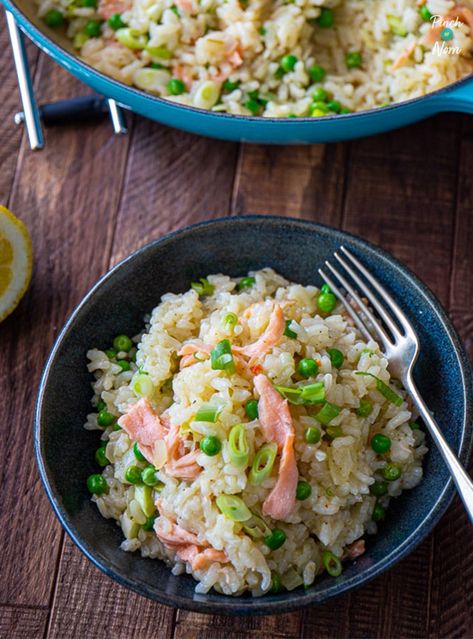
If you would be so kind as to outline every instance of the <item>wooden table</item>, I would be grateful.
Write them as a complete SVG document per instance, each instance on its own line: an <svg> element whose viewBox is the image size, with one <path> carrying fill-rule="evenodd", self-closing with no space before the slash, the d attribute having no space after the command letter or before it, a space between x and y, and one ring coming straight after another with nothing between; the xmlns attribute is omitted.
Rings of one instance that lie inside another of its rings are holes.
<svg viewBox="0 0 473 639"><path fill-rule="evenodd" d="M397 132L351 143L305 147L263 147L213 141L172 130L138 117L130 119L130 134L114 138L109 123L47 130L45 150L36 154L29 152L24 132L11 123L20 101L2 17L0 43L3 57L0 67L0 199L25 221L33 238L35 262L32 285L17 311L0 326L0 400L2 456L0 494L0 527L1 535L0 636L5 639L36 638L210 639L277 638L473 637L473 534L458 498L435 530L406 560L362 589L317 608L279 616L244 619L201 615L171 609L130 593L100 573L77 550L56 521L40 483L33 455L33 412L36 390L45 358L63 322L91 285L115 263L147 242L186 224L227 214L258 213L290 215L315 220L354 232L384 247L414 270L433 290L448 309L471 354L473 350L473 118L455 114L443 115ZM81 85L31 45L30 51L36 89L41 102L86 93Z"/></svg>

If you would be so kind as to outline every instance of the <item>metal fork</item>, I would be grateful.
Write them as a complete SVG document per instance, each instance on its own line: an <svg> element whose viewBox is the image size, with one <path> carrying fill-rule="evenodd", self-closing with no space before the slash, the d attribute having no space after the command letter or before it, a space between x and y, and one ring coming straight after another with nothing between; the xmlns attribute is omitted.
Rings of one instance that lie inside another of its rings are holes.
<svg viewBox="0 0 473 639"><path fill-rule="evenodd" d="M389 363L391 373L402 382L425 423L449 470L472 523L473 523L473 482L447 443L439 427L418 391L412 376L413 368L419 352L419 341L413 327L397 303L379 282L359 261L349 250L341 245L340 252L333 253L335 259L356 286L357 290L335 266L328 261L324 262L330 274L319 268L319 273L342 303L359 329L366 338L379 342ZM360 296L358 290L377 312L383 323L377 318ZM356 304L358 308L353 307L343 292L342 287Z"/></svg>

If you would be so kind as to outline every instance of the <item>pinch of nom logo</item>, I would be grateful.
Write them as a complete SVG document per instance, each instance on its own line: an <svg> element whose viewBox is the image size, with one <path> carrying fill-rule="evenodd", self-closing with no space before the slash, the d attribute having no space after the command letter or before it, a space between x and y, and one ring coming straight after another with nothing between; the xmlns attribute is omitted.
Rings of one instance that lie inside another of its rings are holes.
<svg viewBox="0 0 473 639"><path fill-rule="evenodd" d="M461 47L455 46L448 44L454 37L454 29L459 27L462 23L457 17L454 19L446 19L440 15L434 15L431 17L432 27L437 32L440 39L436 39L432 48L432 52L438 55L460 55L462 51Z"/></svg>

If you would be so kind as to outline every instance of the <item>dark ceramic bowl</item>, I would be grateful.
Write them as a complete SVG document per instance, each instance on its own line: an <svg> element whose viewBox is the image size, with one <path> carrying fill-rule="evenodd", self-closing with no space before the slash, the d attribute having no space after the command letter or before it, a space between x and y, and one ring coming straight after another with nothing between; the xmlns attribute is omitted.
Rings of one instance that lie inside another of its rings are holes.
<svg viewBox="0 0 473 639"><path fill-rule="evenodd" d="M103 519L90 499L85 484L86 476L95 471L94 452L98 444L98 433L83 430L83 423L90 409L91 377L86 370L86 351L93 346L106 348L115 334L136 334L143 328L143 314L150 312L165 291L184 292L191 281L210 273L222 272L234 276L246 274L248 270L271 266L289 279L306 284L321 284L316 270L343 242L377 275L410 317L420 337L421 354L415 368L415 379L428 405L434 412L451 446L463 463L467 462L472 437L472 377L469 363L450 321L430 291L409 272L389 255L359 239L336 230L304 221L283 218L250 216L220 219L196 225L171 234L146 246L119 264L100 280L77 307L58 338L46 366L40 388L36 414L36 452L40 473L50 500L60 521L75 543L94 564L121 584L141 594L166 604L207 613L266 614L292 610L321 602L359 586L391 567L414 548L434 527L451 501L454 485L433 443L424 463L425 478L420 485L392 502L386 522L376 537L368 537L367 552L354 563L348 564L340 578L322 576L309 588L253 599L249 596L229 597L216 594L198 595L194 593L195 581L189 576L173 577L164 563L121 551L122 532L112 520Z"/></svg>

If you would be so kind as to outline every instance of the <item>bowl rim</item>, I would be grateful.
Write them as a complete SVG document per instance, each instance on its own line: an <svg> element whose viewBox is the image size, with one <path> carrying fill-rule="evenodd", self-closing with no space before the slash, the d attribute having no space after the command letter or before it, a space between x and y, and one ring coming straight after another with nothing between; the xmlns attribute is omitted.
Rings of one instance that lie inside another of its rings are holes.
<svg viewBox="0 0 473 639"><path fill-rule="evenodd" d="M34 444L36 461L43 486L54 512L64 529L78 549L100 570L121 585L141 595L166 605L207 614L253 615L280 614L302 609L311 605L324 602L366 584L397 563L416 548L431 531L446 511L454 496L453 479L449 478L438 496L433 507L413 532L380 561L340 585L336 580L321 593L307 591L295 599L290 591L268 599L261 598L254 599L221 595L221 602L217 600L206 601L205 596L189 598L176 593L169 594L164 591L149 591L146 586L115 570L81 539L79 531L73 525L54 490L52 477L45 462L44 440L45 418L43 414L43 400L58 351L74 329L75 322L82 312L86 312L88 303L99 289L127 264L159 245L168 243L181 236L213 226L232 224L260 223L277 225L283 223L334 236L342 241L347 239L377 255L397 271L408 277L410 284L426 297L443 328L459 366L462 383L462 396L464 404L463 425L458 450L454 451L465 465L468 461L473 442L473 369L455 328L436 296L412 271L383 249L354 234L309 220L291 217L267 215L246 215L242 216L226 216L203 221L175 230L147 243L117 263L94 284L74 308L57 337L49 354L41 378L34 414Z"/></svg>
<svg viewBox="0 0 473 639"><path fill-rule="evenodd" d="M426 94L384 106L343 114L330 114L322 118L315 118L308 116L293 118L257 116L210 111L193 106L173 102L159 96L148 93L133 86L127 85L96 69L65 48L34 23L14 0L0 0L8 10L12 12L16 19L20 21L26 33L34 42L38 46L44 49L53 60L58 63L58 58L63 58L67 63L67 69L70 73L75 64L81 71L81 79L94 75L104 82L108 82L118 89L132 95L137 99L167 107L173 107L179 111L188 112L207 117L225 119L236 122L245 121L253 123L257 122L276 123L294 127L298 124L307 123L316 126L322 122L331 122L349 118L358 120L383 113L390 113L395 109L412 106L430 99L437 100L443 95L448 98L449 92L469 83L473 84L473 74L468 75ZM133 106L126 104L120 105L134 110Z"/></svg>

